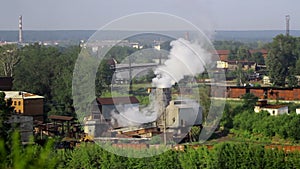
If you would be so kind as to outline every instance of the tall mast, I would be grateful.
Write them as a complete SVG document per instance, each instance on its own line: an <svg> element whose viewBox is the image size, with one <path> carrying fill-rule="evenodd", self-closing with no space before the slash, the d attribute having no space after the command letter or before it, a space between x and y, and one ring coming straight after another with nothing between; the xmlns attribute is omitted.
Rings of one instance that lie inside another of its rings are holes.
<svg viewBox="0 0 300 169"><path fill-rule="evenodd" d="M22 23L22 15L20 15L19 18L19 43L22 43L23 41L23 35L22 26L23 28Z"/></svg>

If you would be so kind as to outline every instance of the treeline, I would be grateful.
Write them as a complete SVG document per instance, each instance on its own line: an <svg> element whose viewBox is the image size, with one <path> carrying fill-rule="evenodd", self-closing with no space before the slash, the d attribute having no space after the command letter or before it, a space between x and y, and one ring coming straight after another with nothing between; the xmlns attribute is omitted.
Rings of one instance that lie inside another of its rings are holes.
<svg viewBox="0 0 300 169"><path fill-rule="evenodd" d="M215 49L220 50L229 50L229 53L228 60L244 60L253 61L259 64L265 64L265 63L263 55L258 49L268 49L268 43L263 43L259 41L258 42L246 43L241 42L237 41L214 41L214 45ZM259 51L253 52L255 53L250 53L250 50L257 50Z"/></svg>
<svg viewBox="0 0 300 169"><path fill-rule="evenodd" d="M45 97L45 112L49 114L64 115L75 116L74 111L72 93L72 82L74 66L77 58L81 51L81 47L77 46L59 47L61 46L46 46L35 43L24 47L18 46L13 44L9 45L0 46L0 76L13 76L13 90L25 91L40 95ZM97 77L95 81L96 89L96 96L101 96L108 88L111 82L113 71L107 61L108 60L113 58L120 62L125 58L137 50L133 48L125 46L124 47L116 46L111 48L104 59L98 67Z"/></svg>
<svg viewBox="0 0 300 169"><path fill-rule="evenodd" d="M25 91L40 95L45 97L45 112L49 112L50 114L69 115L74 115L73 105L72 100L72 81L73 71L74 65L80 51L80 47L76 46L65 48L56 47L52 46L44 46L37 44L33 44L19 49L19 54L20 58L19 63L15 65L14 69L13 84L13 90Z"/></svg>

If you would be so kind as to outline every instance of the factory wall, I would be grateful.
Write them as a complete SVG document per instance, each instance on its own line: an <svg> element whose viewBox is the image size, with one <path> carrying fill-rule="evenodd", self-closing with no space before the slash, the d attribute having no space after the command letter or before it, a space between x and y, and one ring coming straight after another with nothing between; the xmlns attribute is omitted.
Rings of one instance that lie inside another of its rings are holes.
<svg viewBox="0 0 300 169"><path fill-rule="evenodd" d="M178 104L175 104L173 103L178 101L171 101L169 106L166 109L166 123L167 127L173 127L175 128L180 127L184 127L197 125L201 125L202 123L202 111L201 107L196 107L195 105L182 103Z"/></svg>
<svg viewBox="0 0 300 169"><path fill-rule="evenodd" d="M43 104L43 99L26 99L24 100L23 101L24 105L23 103L24 108L23 113L24 115L28 115L33 116L34 120L43 121L44 110L42 109L44 109Z"/></svg>
<svg viewBox="0 0 300 169"><path fill-rule="evenodd" d="M237 87L233 86L235 87L227 87L227 97L230 98L241 98L244 94L249 93L251 93L261 99L265 99L278 100L276 99L283 100L300 100L300 88L285 88L265 87Z"/></svg>

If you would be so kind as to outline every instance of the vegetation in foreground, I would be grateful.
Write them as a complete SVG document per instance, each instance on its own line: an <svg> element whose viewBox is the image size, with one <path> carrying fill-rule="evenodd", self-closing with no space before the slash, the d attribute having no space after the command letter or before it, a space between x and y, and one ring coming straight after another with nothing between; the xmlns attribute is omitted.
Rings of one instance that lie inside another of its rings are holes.
<svg viewBox="0 0 300 169"><path fill-rule="evenodd" d="M18 144L17 134L15 134L13 138L12 146L9 152L3 149L3 140L0 145L1 146L0 161L1 168L15 168L19 169L38 168L118 168L168 168L172 169L191 168L222 168L226 169L241 168L300 168L300 152L296 151L287 153L282 150L276 149L267 149L260 145L244 143L219 143L214 145L213 149L209 149L204 146L196 149L190 148L185 149L185 151L174 150L170 150L158 155L144 158L131 158L116 155L107 151L95 144L82 144L73 150L57 150L53 149L53 142L50 142L44 147L36 145L29 145L25 147ZM152 149L142 150L134 150L124 149L123 151L129 154L133 153L137 154L143 151L156 151Z"/></svg>

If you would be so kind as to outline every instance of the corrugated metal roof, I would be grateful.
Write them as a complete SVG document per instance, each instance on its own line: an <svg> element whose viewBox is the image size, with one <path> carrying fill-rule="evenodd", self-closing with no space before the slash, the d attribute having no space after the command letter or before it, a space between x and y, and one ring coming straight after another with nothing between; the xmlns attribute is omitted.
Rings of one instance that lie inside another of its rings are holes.
<svg viewBox="0 0 300 169"><path fill-rule="evenodd" d="M138 99L134 96L130 96L126 97L117 97L101 98L97 98L97 102L102 105L107 105L122 104L134 104L139 103Z"/></svg>

